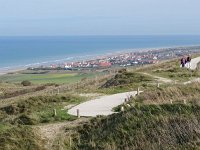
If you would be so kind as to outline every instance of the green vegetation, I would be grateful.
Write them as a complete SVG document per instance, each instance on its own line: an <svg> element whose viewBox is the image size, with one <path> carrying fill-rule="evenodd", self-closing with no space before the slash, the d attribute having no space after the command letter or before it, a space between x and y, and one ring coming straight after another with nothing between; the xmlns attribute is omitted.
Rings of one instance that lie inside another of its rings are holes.
<svg viewBox="0 0 200 150"><path fill-rule="evenodd" d="M7 124L0 124L0 149L3 150L17 150L15 149L24 150L44 150L43 141L43 140L38 137L36 133L34 133L32 129L30 127L26 126L11 126Z"/></svg>
<svg viewBox="0 0 200 150"><path fill-rule="evenodd" d="M123 113L115 114L111 116L107 117L93 119L90 123L81 127L77 130L71 135L74 139L74 141L72 149L105 149L109 150L122 149L120 150L129 149L149 149L196 149L200 148L200 135L198 131L200 128L199 122L200 118L200 106L193 105L173 104L174 105L166 104L162 105L137 105L133 108L131 108Z"/></svg>
<svg viewBox="0 0 200 150"><path fill-rule="evenodd" d="M55 136L51 135L48 142L52 142L52 149L107 149L105 150L131 149L200 149L200 122L200 84L196 83L184 85L182 84L162 84L158 87L153 75L169 78L173 80L186 81L193 77L199 77L199 72L186 69L180 68L177 60L172 61L140 68L129 71L125 69L119 70L117 74L108 74L110 71L105 72L101 71L76 72L58 71L55 70L51 72L48 71L22 72L18 74L11 74L0 77L0 98L2 102L0 109L0 149L46 149L42 146L44 142L49 149L47 142L44 140L45 136L58 132ZM111 94L135 90L139 87L144 92L139 95L132 98L127 102L123 104L125 111L120 113L121 105L113 109L119 112L110 116L99 116L86 123L80 125L85 118L78 119L67 114L67 110L72 106L87 100L85 97L81 97L71 92L88 93L102 93ZM58 87L61 93L53 95L52 91L57 90ZM45 133L43 137L36 129L40 127L41 133ZM27 81L34 84L26 86ZM65 132L63 129L67 122ZM25 80L25 84L20 84ZM66 84L61 86L57 84ZM24 94L28 95L26 99ZM48 131L45 130L48 125Z"/></svg>
<svg viewBox="0 0 200 150"><path fill-rule="evenodd" d="M27 80L25 80L20 83L24 86L30 86L31 84L31 82Z"/></svg>
<svg viewBox="0 0 200 150"><path fill-rule="evenodd" d="M180 64L179 60L175 60L171 61L168 61L154 65L146 66L148 67L141 68L136 71L141 72L146 72L150 74L155 75L162 77L168 78L174 80L183 81L187 81L193 78L195 78L200 77L200 72L197 70L192 70L185 68L180 68Z"/></svg>
<svg viewBox="0 0 200 150"><path fill-rule="evenodd" d="M10 89L0 87L0 89L2 89L0 96L0 99L4 99L18 96L23 95L28 93L32 93L44 90L49 87L53 87L58 85L54 84L44 84L46 85L32 86L28 86L30 87L25 86L25 88L18 85L14 85L16 86L14 88L10 88ZM26 85L28 84L26 83L25 83Z"/></svg>
<svg viewBox="0 0 200 150"><path fill-rule="evenodd" d="M73 83L81 81L84 78L94 78L96 76L101 75L104 73L93 72L95 73L92 72L88 73L55 73L37 74L9 74L1 76L0 77L0 81L14 83L20 83L25 80L27 80L35 84L40 84L55 83L59 84L66 83Z"/></svg>
<svg viewBox="0 0 200 150"><path fill-rule="evenodd" d="M138 87L145 87L150 86L150 85L154 80L153 78L143 74L134 72L127 71L126 69L121 69L123 70L119 70L119 72L112 78L106 81L98 90L100 92L106 93L108 94L112 94L117 93L124 92L132 90L137 90Z"/></svg>
<svg viewBox="0 0 200 150"><path fill-rule="evenodd" d="M155 88L153 88L142 93L134 99L137 102L148 104L160 104L171 103L171 102L175 103L179 103L179 102L183 103L184 100L188 103L198 102L198 100L200 96L200 84L198 83L192 83L194 84L180 85L173 85L165 87Z"/></svg>
<svg viewBox="0 0 200 150"><path fill-rule="evenodd" d="M200 135L198 131L200 128L200 102L199 98L200 94L200 83L192 83L194 84L182 85L168 85L167 87L153 88L142 93L128 102L129 106L125 103L125 112L121 112L107 117L98 117L90 121L91 122L71 131L69 136L73 138L73 143L71 149L105 149L109 150L122 149L146 149L147 147L154 150L161 149L200 149Z"/></svg>
<svg viewBox="0 0 200 150"><path fill-rule="evenodd" d="M13 124L32 125L40 123L46 123L58 121L71 120L75 119L75 118L67 114L67 109L64 109L64 106L68 106L70 104L77 104L85 100L82 98L77 96L67 95L57 95L53 96L49 96L43 97L44 96L34 97L30 98L24 101L21 101L18 103L7 106L0 109L0 121L3 122ZM54 109L56 109L57 115L54 115Z"/></svg>

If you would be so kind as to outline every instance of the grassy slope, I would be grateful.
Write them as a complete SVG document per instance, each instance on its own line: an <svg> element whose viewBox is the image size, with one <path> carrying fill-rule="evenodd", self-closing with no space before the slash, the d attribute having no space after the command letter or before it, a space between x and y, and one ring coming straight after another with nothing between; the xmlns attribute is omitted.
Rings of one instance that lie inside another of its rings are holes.
<svg viewBox="0 0 200 150"><path fill-rule="evenodd" d="M77 104L86 99L77 96L65 95L56 95L54 96L50 96L42 97L44 96L34 97L30 98L24 101L21 101L17 103L4 107L3 106L0 110L0 121L3 122L13 124L31 125L41 123L48 123L58 121L64 121L74 119L76 119L67 114L67 110L62 108L70 104ZM54 116L54 109L58 110L57 111L57 116Z"/></svg>
<svg viewBox="0 0 200 150"><path fill-rule="evenodd" d="M200 95L200 84L198 83L192 83L194 84L180 85L173 85L165 87L165 86L158 88L153 88L142 93L137 97L135 98L133 102L137 101L138 102L146 104L164 104L173 102L174 103L178 103L181 102L182 104L184 99L187 103L200 102L198 99L199 99Z"/></svg>
<svg viewBox="0 0 200 150"><path fill-rule="evenodd" d="M70 136L74 137L74 144L72 149L105 149L109 150L128 149L155 149L153 150L162 149L200 149L200 132L199 134L200 126L200 102L199 98L200 94L200 84L196 83L184 85L175 85L147 90L131 101L129 103L131 107L125 107L126 111L124 113L114 114L108 117L97 118L77 130ZM183 104L183 99L186 99L187 105ZM172 99L173 104L169 104Z"/></svg>
<svg viewBox="0 0 200 150"><path fill-rule="evenodd" d="M200 121L200 106L189 106L180 104L172 105L165 104L160 106L154 105L144 105L133 108L123 113L116 114L106 118L100 119L94 119L91 123L84 126L78 129L74 136L74 145L73 149L100 149L113 150L122 149L120 150L129 149L190 149L195 149L200 148L200 135L199 131L200 127L199 121Z"/></svg>
<svg viewBox="0 0 200 150"><path fill-rule="evenodd" d="M122 69L112 78L107 80L97 91L98 92L100 92L108 94L112 94L124 92L130 91L137 90L138 87L147 87L148 83L150 86L154 81L154 79L153 78L143 74L134 72L132 71L128 71L124 69Z"/></svg>
<svg viewBox="0 0 200 150"><path fill-rule="evenodd" d="M33 131L30 127L26 126L11 126L7 124L2 124L1 122L0 127L0 149L3 150L14 150L18 149L19 150L43 150L44 148L42 143L43 143L42 139L39 138Z"/></svg>
<svg viewBox="0 0 200 150"><path fill-rule="evenodd" d="M166 61L158 64L147 66L136 70L139 72L145 72L159 76L172 79L173 80L183 81L187 81L193 78L195 78L200 77L200 73L199 70L195 70L195 71L188 69L184 68L180 68L180 64L179 60L175 59L176 60Z"/></svg>

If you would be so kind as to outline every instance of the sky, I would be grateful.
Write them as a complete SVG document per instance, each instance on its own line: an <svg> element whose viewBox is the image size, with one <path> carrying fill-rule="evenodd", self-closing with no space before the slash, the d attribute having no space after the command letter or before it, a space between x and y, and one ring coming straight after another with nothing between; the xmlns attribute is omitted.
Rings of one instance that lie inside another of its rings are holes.
<svg viewBox="0 0 200 150"><path fill-rule="evenodd" d="M200 0L0 0L0 36L43 36L76 35L150 35L181 34L190 34L195 35L200 34Z"/></svg>

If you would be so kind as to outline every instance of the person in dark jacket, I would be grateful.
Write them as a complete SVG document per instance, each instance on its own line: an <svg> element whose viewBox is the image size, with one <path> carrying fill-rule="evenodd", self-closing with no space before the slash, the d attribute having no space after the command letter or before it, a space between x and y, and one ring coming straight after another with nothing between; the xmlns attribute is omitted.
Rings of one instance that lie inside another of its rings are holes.
<svg viewBox="0 0 200 150"><path fill-rule="evenodd" d="M185 67L186 61L187 60L183 57L182 59L181 57L181 66L184 67Z"/></svg>
<svg viewBox="0 0 200 150"><path fill-rule="evenodd" d="M190 54L187 58L187 68L190 68L191 66L191 58Z"/></svg>

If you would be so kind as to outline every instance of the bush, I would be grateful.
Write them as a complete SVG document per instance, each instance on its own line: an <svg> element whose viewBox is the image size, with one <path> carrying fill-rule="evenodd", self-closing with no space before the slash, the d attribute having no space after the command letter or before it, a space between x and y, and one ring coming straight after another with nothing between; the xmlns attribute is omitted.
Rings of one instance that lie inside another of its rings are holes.
<svg viewBox="0 0 200 150"><path fill-rule="evenodd" d="M30 86L31 84L31 82L27 80L23 81L20 83L24 86Z"/></svg>

